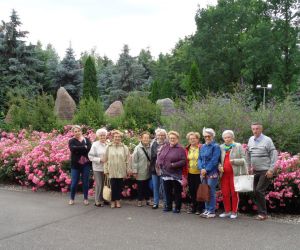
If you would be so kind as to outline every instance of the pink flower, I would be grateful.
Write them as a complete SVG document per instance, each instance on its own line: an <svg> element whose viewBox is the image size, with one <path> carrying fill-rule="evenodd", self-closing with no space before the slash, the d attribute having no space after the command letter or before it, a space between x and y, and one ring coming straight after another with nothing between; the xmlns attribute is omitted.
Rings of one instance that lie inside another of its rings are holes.
<svg viewBox="0 0 300 250"><path fill-rule="evenodd" d="M68 189L66 188L61 188L61 192L63 193L67 193L68 191Z"/></svg>

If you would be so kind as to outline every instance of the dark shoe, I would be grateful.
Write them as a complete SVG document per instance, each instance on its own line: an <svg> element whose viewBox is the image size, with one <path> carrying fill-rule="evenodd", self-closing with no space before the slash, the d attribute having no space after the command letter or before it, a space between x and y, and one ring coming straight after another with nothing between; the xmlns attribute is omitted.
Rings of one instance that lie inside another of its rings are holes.
<svg viewBox="0 0 300 250"><path fill-rule="evenodd" d="M158 209L159 206L154 204L152 207L152 209Z"/></svg>
<svg viewBox="0 0 300 250"><path fill-rule="evenodd" d="M173 209L173 213L180 213L180 209Z"/></svg>
<svg viewBox="0 0 300 250"><path fill-rule="evenodd" d="M196 210L195 215L200 215L200 213L201 212L197 211Z"/></svg>
<svg viewBox="0 0 300 250"><path fill-rule="evenodd" d="M151 202L148 200L146 200L146 205L149 206L151 205Z"/></svg>
<svg viewBox="0 0 300 250"><path fill-rule="evenodd" d="M167 207L166 206L163 210L163 212L168 212L172 211L172 209Z"/></svg>

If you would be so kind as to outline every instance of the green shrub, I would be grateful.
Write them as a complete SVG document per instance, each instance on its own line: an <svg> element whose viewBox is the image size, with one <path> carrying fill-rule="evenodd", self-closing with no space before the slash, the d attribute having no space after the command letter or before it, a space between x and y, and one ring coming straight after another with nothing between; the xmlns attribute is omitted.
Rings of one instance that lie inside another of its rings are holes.
<svg viewBox="0 0 300 250"><path fill-rule="evenodd" d="M183 139L182 143L186 143L185 136L189 131L197 131L202 134L203 127L210 127L216 130L216 140L221 143L222 141L221 135L224 130L229 129L235 131L236 141L243 143L247 143L250 136L252 135L250 126L252 121L257 121L262 122L264 129L264 133L272 138L277 148L282 151L288 151L292 153L298 153L300 142L300 109L289 97L282 102L275 102L268 104L265 111L261 108L255 109L255 104L249 91L239 92L228 95L210 95L206 98L200 101L186 102L181 100L177 105L177 110L175 114L163 122L168 129L173 129L179 131Z"/></svg>
<svg viewBox="0 0 300 250"><path fill-rule="evenodd" d="M91 97L87 98L89 99L84 99L80 100L79 106L77 111L72 122L80 125L86 125L96 129L105 124L104 113L104 108L102 102L99 100L95 100Z"/></svg>
<svg viewBox="0 0 300 250"><path fill-rule="evenodd" d="M8 125L11 130L16 130L24 128L28 128L34 130L49 132L50 131L57 126L57 119L53 111L54 109L54 101L52 96L43 94L31 99L20 96L16 99L12 100L10 108L8 112L8 116L10 117L10 121Z"/></svg>
<svg viewBox="0 0 300 250"><path fill-rule="evenodd" d="M135 92L130 94L125 100L124 107L125 115L124 113L124 118L123 127L127 128L152 131L156 127L160 124L160 110L158 106L150 101L147 96L140 93Z"/></svg>

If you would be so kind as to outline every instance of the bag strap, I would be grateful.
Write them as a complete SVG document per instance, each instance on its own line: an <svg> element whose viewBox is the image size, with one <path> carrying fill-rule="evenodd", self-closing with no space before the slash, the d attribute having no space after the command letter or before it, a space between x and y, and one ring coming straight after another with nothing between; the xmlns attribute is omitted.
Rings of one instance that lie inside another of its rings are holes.
<svg viewBox="0 0 300 250"><path fill-rule="evenodd" d="M151 161L149 156L144 147L142 147L142 149L146 156L148 161L150 162Z"/></svg>
<svg viewBox="0 0 300 250"><path fill-rule="evenodd" d="M109 188L110 186L110 179L105 175L104 185L108 186Z"/></svg>

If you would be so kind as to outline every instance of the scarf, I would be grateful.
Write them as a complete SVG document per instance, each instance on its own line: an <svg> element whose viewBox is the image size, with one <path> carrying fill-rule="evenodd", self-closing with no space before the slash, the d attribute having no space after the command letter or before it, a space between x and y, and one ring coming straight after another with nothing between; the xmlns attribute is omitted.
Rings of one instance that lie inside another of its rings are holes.
<svg viewBox="0 0 300 250"><path fill-rule="evenodd" d="M232 143L228 145L226 144L225 143L224 148L225 152L230 151L232 148L233 147L236 145L233 143Z"/></svg>

